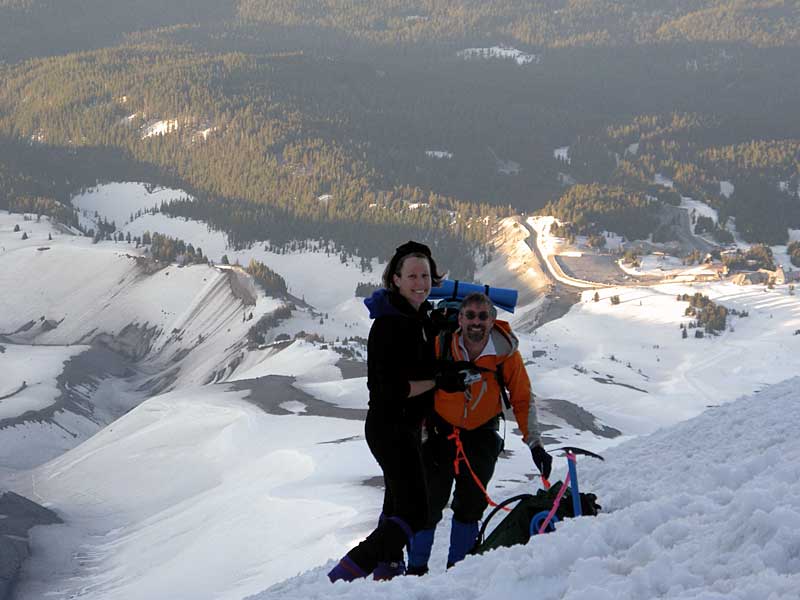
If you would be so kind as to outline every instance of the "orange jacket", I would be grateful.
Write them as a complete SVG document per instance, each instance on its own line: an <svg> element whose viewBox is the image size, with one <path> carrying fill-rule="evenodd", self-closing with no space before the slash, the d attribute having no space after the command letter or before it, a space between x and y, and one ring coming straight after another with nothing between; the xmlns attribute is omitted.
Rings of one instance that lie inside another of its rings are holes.
<svg viewBox="0 0 800 600"><path fill-rule="evenodd" d="M481 372L482 380L472 384L466 392L449 393L439 390L435 391L435 409L438 414L451 424L469 430L479 427L502 412L502 399L498 381L495 373L498 364L502 363L503 378L516 419L526 444L532 447L541 437L536 408L530 382L518 346L518 340L506 321L496 320L490 335L495 347L496 355L484 355L474 361L475 365L490 370ZM461 333L459 329L452 336L450 353L454 360L470 360L462 350L459 341ZM441 337L436 340L437 357L442 355L440 347Z"/></svg>

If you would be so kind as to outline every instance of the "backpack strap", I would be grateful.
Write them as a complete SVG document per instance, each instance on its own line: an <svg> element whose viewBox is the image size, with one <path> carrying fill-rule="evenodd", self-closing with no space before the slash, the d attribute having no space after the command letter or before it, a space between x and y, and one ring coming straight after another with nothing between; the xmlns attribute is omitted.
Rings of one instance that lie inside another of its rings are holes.
<svg viewBox="0 0 800 600"><path fill-rule="evenodd" d="M453 332L448 330L443 330L438 334L439 348L439 359L445 361L453 359L452 348ZM503 362L498 363L494 372L497 381L504 407L508 410L511 410L512 406L509 399L504 379L503 368Z"/></svg>
<svg viewBox="0 0 800 600"><path fill-rule="evenodd" d="M443 361L449 361L453 359L451 347L452 343L453 332L449 330L445 329L438 334L439 348L438 358Z"/></svg>
<svg viewBox="0 0 800 600"><path fill-rule="evenodd" d="M499 386L503 404L508 411L512 408L508 395L505 384L503 372L503 363L501 362L497 364L495 372L495 376L497 380Z"/></svg>

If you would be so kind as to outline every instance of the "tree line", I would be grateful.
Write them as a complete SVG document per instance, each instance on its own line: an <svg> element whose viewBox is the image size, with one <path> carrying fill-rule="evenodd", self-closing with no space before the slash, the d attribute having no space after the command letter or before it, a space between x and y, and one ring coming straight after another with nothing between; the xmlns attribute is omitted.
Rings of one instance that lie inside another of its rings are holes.
<svg viewBox="0 0 800 600"><path fill-rule="evenodd" d="M0 137L38 157L62 153L72 165L91 155L99 159L94 172L36 176L12 157L0 164L15 174L14 191L6 197L37 196L65 205L78 180L141 177L184 187L199 200L194 203L171 203L163 209L170 214L204 219L227 234L236 248L267 239L279 246L297 238L335 240L342 250L385 258L395 243L414 237L435 245L454 273L467 278L482 255L497 218L518 211L554 210L560 218L572 217L586 234L605 227L635 239L655 231L657 202L678 203L684 193L719 210L718 239L726 239L725 223L730 216L746 240L778 243L798 212L777 184L797 182L796 64L793 47L796 14L781 2L755 14L745 3L710 0L692 8L677 0L646 6L630 1L568 4L556 16L551 3L510 0L436 2L383 1L357 8L349 1L273 3L256 0L237 3L194 3L193 26L167 26L181 21L176 8L150 22L133 19L140 32L109 48L0 66ZM520 67L511 61L469 62L454 55L465 43L494 44L500 39L543 54L542 63ZM74 1L124 29L118 2ZM5 0L0 9L47 16L42 3ZM171 119L177 131L143 138L148 125ZM569 165L554 158L551 149L571 140ZM676 191L652 185L655 173L672 177ZM719 180L735 179L731 198L720 195ZM574 188L558 184L559 171L578 181ZM133 9L147 12L149 0L136 0ZM449 158L432 157L427 150L447 150ZM703 44L704 39L724 39L731 45ZM744 23L731 23L731 15L748 16ZM694 17L706 24L694 31Z"/></svg>

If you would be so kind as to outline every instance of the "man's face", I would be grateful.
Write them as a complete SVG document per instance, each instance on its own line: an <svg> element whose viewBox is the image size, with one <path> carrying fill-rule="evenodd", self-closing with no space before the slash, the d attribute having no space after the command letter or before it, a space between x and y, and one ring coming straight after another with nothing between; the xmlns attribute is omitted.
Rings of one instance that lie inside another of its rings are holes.
<svg viewBox="0 0 800 600"><path fill-rule="evenodd" d="M472 343L486 343L494 323L490 306L480 303L472 303L461 308L458 317L458 323L464 336Z"/></svg>

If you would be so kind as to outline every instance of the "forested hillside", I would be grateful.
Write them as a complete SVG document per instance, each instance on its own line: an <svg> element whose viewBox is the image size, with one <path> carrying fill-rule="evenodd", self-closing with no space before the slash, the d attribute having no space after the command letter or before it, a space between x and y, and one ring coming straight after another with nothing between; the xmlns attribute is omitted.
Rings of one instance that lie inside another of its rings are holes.
<svg viewBox="0 0 800 600"><path fill-rule="evenodd" d="M171 214L201 218L228 232L236 246L266 239L279 245L296 238L323 238L366 256L385 256L394 242L414 237L433 243L454 273L469 275L497 218L513 211L546 210L576 222L588 233L609 227L627 236L645 237L658 226L657 205L689 196L717 208L722 228L730 215L745 240L784 243L788 227L800 227L797 190L800 155L800 85L800 6L795 2L772 0L625 0L449 1L255 0L169 3L80 0L0 0L0 206L37 205L62 214L71 192L99 181L136 179L184 187L199 200L163 206ZM674 181L672 190L655 185L657 175ZM568 146L568 161L556 157L553 149ZM469 48L492 48L492 53L464 53Z"/></svg>
<svg viewBox="0 0 800 600"><path fill-rule="evenodd" d="M239 5L239 15L252 20L289 26L311 24L324 29L336 29L357 37L393 44L465 39L483 39L501 36L525 45L553 47L619 45L681 41L740 41L762 46L800 43L800 29L797 21L800 11L796 3L777 0L746 2L734 0L535 0L388 0L366 3L349 0L290 0L283 2L268 0L242 0Z"/></svg>
<svg viewBox="0 0 800 600"><path fill-rule="evenodd" d="M105 2L101 0L0 0L0 50L3 56L20 57L62 53L112 44L128 33L178 25L222 25L227 32L250 26L280 26L281 30L298 29L289 36L306 44L320 43L329 47L352 48L354 42L388 46L441 45L500 41L534 47L555 48L582 46L621 46L686 42L742 43L763 48L800 44L800 6L790 0L378 0L369 3L344 0L177 0L167 3L143 0Z"/></svg>

